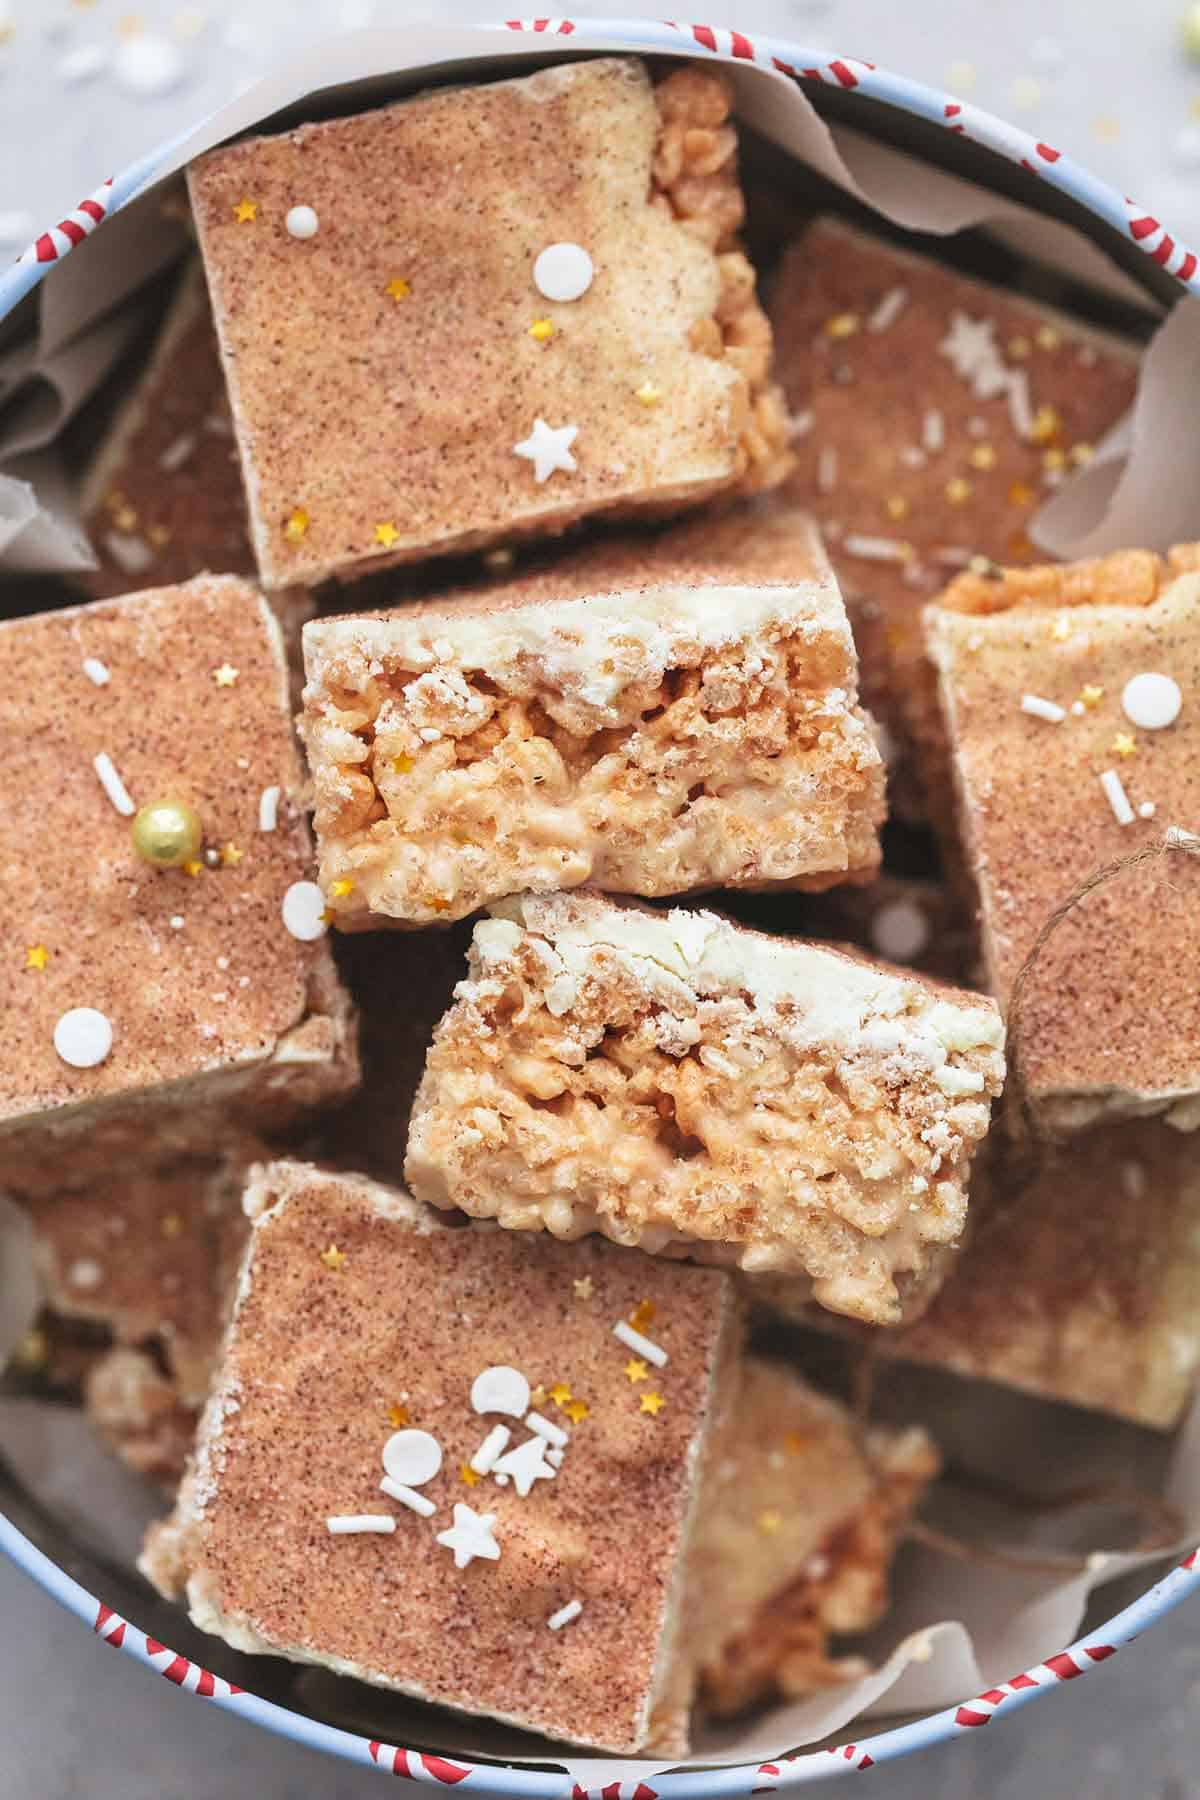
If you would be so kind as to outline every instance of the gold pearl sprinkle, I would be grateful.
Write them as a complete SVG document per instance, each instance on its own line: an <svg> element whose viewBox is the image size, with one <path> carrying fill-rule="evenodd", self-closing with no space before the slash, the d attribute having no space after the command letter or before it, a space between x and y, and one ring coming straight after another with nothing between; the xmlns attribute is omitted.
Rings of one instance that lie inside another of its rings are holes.
<svg viewBox="0 0 1200 1800"><path fill-rule="evenodd" d="M131 826L131 837L136 853L153 866L164 868L185 866L194 861L200 848L203 836L201 822L193 809L183 801L164 799L147 804L136 813Z"/></svg>

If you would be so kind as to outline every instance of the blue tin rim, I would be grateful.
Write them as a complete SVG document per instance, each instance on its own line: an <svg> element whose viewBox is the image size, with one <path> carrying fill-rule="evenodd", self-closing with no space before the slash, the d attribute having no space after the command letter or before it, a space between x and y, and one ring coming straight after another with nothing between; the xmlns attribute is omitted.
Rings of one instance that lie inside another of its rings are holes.
<svg viewBox="0 0 1200 1800"><path fill-rule="evenodd" d="M612 1780L586 1790L563 1772L518 1765L488 1764L385 1744L306 1717L219 1678L143 1632L81 1586L0 1513L0 1551L99 1637L181 1688L293 1741L363 1766L504 1800L718 1800L789 1789L878 1766L938 1743L956 1741L1099 1666L1200 1587L1200 1548L1194 1551L1106 1624L1021 1674L959 1704L870 1737L821 1750L711 1769L642 1774L645 1764L612 1764ZM1152 215L1051 145L952 95L877 68L860 58L835 56L772 37L701 24L636 20L536 18L480 26L480 54L486 55L488 35L502 29L558 41L556 49L612 48L618 38L626 49L759 65L803 83L819 83L894 107L987 147L1063 193L1138 247L1186 290L1200 296L1200 259ZM181 133L106 182L73 213L38 238L0 277L0 320L80 241L148 186L187 133Z"/></svg>

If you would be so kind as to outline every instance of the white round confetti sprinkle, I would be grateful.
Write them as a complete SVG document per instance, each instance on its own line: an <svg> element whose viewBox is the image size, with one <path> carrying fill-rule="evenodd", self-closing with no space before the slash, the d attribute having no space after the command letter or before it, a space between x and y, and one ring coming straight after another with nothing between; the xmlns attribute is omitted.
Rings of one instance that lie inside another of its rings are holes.
<svg viewBox="0 0 1200 1800"><path fill-rule="evenodd" d="M907 963L927 946L930 934L928 920L918 905L908 900L897 900L880 908L871 921L870 934L873 946L882 955L892 960Z"/></svg>
<svg viewBox="0 0 1200 1800"><path fill-rule="evenodd" d="M313 941L323 936L328 928L325 917L326 905L323 893L316 883L309 881L300 881L292 884L283 896L281 912L284 925L289 934L301 941Z"/></svg>
<svg viewBox="0 0 1200 1800"><path fill-rule="evenodd" d="M152 97L165 95L176 87L183 78L185 70L184 58L178 48L167 38L145 33L139 33L123 40L113 56L113 73L119 85L132 92Z"/></svg>
<svg viewBox="0 0 1200 1800"><path fill-rule="evenodd" d="M1156 812L1156 804L1151 801L1144 801L1138 804L1137 810L1139 817L1145 820L1153 818Z"/></svg>
<svg viewBox="0 0 1200 1800"><path fill-rule="evenodd" d="M505 1365L496 1365L484 1370L474 1381L471 1391L471 1405L478 1414L498 1412L519 1418L523 1417L529 1406L530 1392L528 1381L520 1371Z"/></svg>
<svg viewBox="0 0 1200 1800"><path fill-rule="evenodd" d="M1144 672L1134 676L1126 683L1122 693L1122 709L1131 723L1145 730L1159 730L1170 726L1178 716L1182 705L1182 694L1178 684L1169 676L1160 673Z"/></svg>
<svg viewBox="0 0 1200 1800"><path fill-rule="evenodd" d="M111 1052L113 1041L113 1030L110 1021L102 1012L90 1007L78 1007L70 1010L61 1015L54 1029L53 1040L56 1052L63 1061L75 1068L89 1068L101 1064Z"/></svg>
<svg viewBox="0 0 1200 1800"><path fill-rule="evenodd" d="M89 1258L82 1258L73 1263L67 1273L71 1286L82 1289L89 1289L97 1287L103 1279L103 1271L99 1263Z"/></svg>
<svg viewBox="0 0 1200 1800"><path fill-rule="evenodd" d="M589 288L594 278L594 265L588 252L576 243L564 242L553 244L541 251L534 263L533 276L535 285L541 294L552 301L567 302L579 299Z"/></svg>
<svg viewBox="0 0 1200 1800"><path fill-rule="evenodd" d="M285 223L288 233L294 238L301 240L310 239L316 235L319 227L319 219L317 213L311 206L301 204L291 207L286 215Z"/></svg>
<svg viewBox="0 0 1200 1800"><path fill-rule="evenodd" d="M185 920L183 915L172 915L169 920L170 927L174 930L180 930L184 928Z"/></svg>
<svg viewBox="0 0 1200 1800"><path fill-rule="evenodd" d="M391 1480L407 1486L420 1487L435 1477L442 1466L443 1456L439 1443L429 1432L418 1429L405 1429L395 1432L385 1443L382 1453L383 1466Z"/></svg>

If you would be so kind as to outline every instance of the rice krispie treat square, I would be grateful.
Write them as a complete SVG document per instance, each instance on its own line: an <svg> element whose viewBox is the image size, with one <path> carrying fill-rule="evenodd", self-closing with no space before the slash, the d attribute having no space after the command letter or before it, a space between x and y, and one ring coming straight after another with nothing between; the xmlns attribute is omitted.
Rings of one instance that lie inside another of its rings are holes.
<svg viewBox="0 0 1200 1800"><path fill-rule="evenodd" d="M286 670L277 623L260 595L236 578L202 577L184 585L0 623L0 762L13 772L0 822L0 903L8 922L8 949L0 979L0 1018L9 1047L0 1098L0 1179L17 1193L74 1188L144 1155L149 1132L158 1160L227 1140L227 1115L260 1130L275 1130L303 1109L354 1085L356 1062L350 1010L325 943L324 902L310 875L311 846L299 804L300 769L289 716Z"/></svg>
<svg viewBox="0 0 1200 1800"><path fill-rule="evenodd" d="M1163 559L1147 551L1120 552L1096 561L960 577L928 612L927 633L953 765L962 855L976 886L985 983L1006 1009L1043 926L1095 873L1145 847L1163 844L1173 828L1194 831L1200 778L1200 551L1189 545ZM1164 1113L1183 1130L1200 1126L1200 968L1195 927L1200 889L1200 859L1168 848L1159 858L1107 878L1061 918L1025 975L1013 1036L1014 1091L1052 1130L1074 1129L1105 1117Z"/></svg>
<svg viewBox="0 0 1200 1800"><path fill-rule="evenodd" d="M921 686L921 606L975 556L1019 565L1039 555L1026 534L1031 515L1063 479L1088 459L1095 444L1131 407L1137 382L1137 348L1032 301L998 289L830 219L819 219L786 252L774 283L770 306L779 374L793 415L793 446L799 460L791 491L819 518L849 607L861 659L863 698L894 739L894 798L910 815L922 809L921 784L933 789L928 808L936 816L946 802L923 765L920 713L909 710L909 695Z"/></svg>
<svg viewBox="0 0 1200 1800"><path fill-rule="evenodd" d="M982 1158L973 1203L973 1229L952 1273L919 1322L877 1337L882 1352L1105 1412L1166 1431L1178 1423L1200 1371L1200 1172L1193 1141L1157 1119L1097 1127L1050 1152L1032 1177Z"/></svg>
<svg viewBox="0 0 1200 1800"><path fill-rule="evenodd" d="M994 1002L819 945L767 938L711 914L623 908L589 894L513 898L475 928L468 978L435 1035L413 1111L406 1170L417 1197L522 1231L543 1229L566 1239L596 1231L652 1252L702 1257L797 1276L822 1306L876 1323L896 1322L909 1292L935 1276L964 1223L968 1166L1003 1077L1002 1028Z"/></svg>
<svg viewBox="0 0 1200 1800"><path fill-rule="evenodd" d="M663 535L597 544L548 568L376 617L319 619L305 628L306 706L302 727L313 772L322 884L339 925L448 923L512 892L592 886L650 897L729 886L822 888L844 879L866 880L878 865L884 770L868 721L856 702L856 656L840 595L810 519L787 509L750 509L676 527Z"/></svg>
<svg viewBox="0 0 1200 1800"><path fill-rule="evenodd" d="M857 1431L847 1411L780 1363L747 1358L736 1407L707 1481L692 1553L688 1601L688 1635L701 1655L701 1702L709 1714L734 1715L775 1695L791 1699L865 1675L869 1667L860 1657L834 1655L830 1638L870 1630L886 1611L890 1568L899 1535L939 1469L937 1451L922 1429Z"/></svg>
<svg viewBox="0 0 1200 1800"><path fill-rule="evenodd" d="M740 1315L728 1275L651 1260L596 1240L566 1247L539 1236L452 1227L399 1191L294 1163L259 1170L245 1197L254 1223L228 1340L174 1518L151 1532L142 1567L164 1593L185 1591L194 1622L241 1648L323 1665L423 1699L619 1753L682 1753L696 1674L693 1650L680 1630L686 1558L698 1505L697 1479L711 1438L736 1393Z"/></svg>
<svg viewBox="0 0 1200 1800"><path fill-rule="evenodd" d="M190 188L233 405L258 566L265 585L306 584L522 535L555 532L597 511L675 510L718 492L774 485L787 471L782 405L769 379L770 335L737 234L743 212L728 94L718 74L693 68L674 71L656 87L637 58L609 58L544 69L516 80L436 91L384 108L222 147L191 165Z"/></svg>

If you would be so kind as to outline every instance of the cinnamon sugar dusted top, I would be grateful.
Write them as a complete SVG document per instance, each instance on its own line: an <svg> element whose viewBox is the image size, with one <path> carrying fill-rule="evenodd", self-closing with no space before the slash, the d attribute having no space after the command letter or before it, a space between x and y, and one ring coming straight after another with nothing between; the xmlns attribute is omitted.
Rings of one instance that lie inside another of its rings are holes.
<svg viewBox="0 0 1200 1800"><path fill-rule="evenodd" d="M767 385L770 331L754 300L754 272L735 246L741 207L726 93L715 75L664 83L661 108L643 64L628 58L551 67L516 80L434 92L386 108L222 147L191 166L191 192L231 389L260 573L269 587L314 580L531 531L553 531L597 509L649 504L669 509L739 480L772 481L783 474L782 411ZM532 275L539 253L563 241L587 251L595 274L585 293L569 302L546 299ZM321 228L304 242L289 235L284 219L298 201L316 209ZM537 467L516 448L551 433L561 447L551 467ZM689 135L689 116L706 96L713 103ZM692 166L693 138L706 155Z"/></svg>
<svg viewBox="0 0 1200 1800"><path fill-rule="evenodd" d="M672 1630L698 1460L735 1338L736 1309L727 1276L649 1260L594 1240L565 1247L532 1235L450 1228L400 1192L283 1163L260 1172L246 1199L257 1220L223 1370L201 1430L199 1461L182 1494L175 1524L151 1540L146 1565L161 1583L186 1574L193 1618L238 1644L324 1663L414 1695L619 1752L646 1748L650 1713L675 1650ZM493 1364L518 1368L533 1387L536 1410L569 1435L561 1467L522 1498L515 1482L462 1474L497 1421L513 1429L510 1451L531 1434L512 1417L479 1417L470 1404L474 1379ZM428 1520L380 1493L381 1454L395 1421L432 1434L442 1449L442 1469L419 1490L437 1509ZM612 1322L653 1308L652 1331L671 1359L649 1384L630 1382ZM437 1535L451 1528L456 1504L493 1519L500 1557L459 1568ZM393 1534L331 1536L325 1518L381 1511L397 1516ZM548 1620L574 1598L583 1608L568 1629L548 1630ZM663 1752L683 1747L676 1719Z"/></svg>
<svg viewBox="0 0 1200 1800"><path fill-rule="evenodd" d="M1194 831L1200 780L1200 575L1195 547L1185 545L1165 559L1133 550L1079 565L1007 571L999 580L963 578L927 614L927 634L954 759L963 843L979 889L982 943L991 989L1005 1005L1042 924L1091 874L1145 846L1162 841L1171 826ZM1024 986L1018 1050L1028 1095L1051 1123L1070 1128L1108 1114L1164 1111L1181 1127L1200 1125L1200 981L1195 924L1200 868L1192 857L1173 851L1157 861L1114 875L1075 907L1046 941ZM1177 684L1182 703L1177 717L1162 729L1138 729L1121 703L1128 682L1140 674L1164 675ZM1022 696L1032 693L1064 713L1057 724L1022 709Z"/></svg>
<svg viewBox="0 0 1200 1800"><path fill-rule="evenodd" d="M8 924L0 1003L7 1052L0 1101L0 1143L11 1160L33 1131L106 1101L169 1099L171 1085L202 1076L221 1092L256 1065L287 1052L284 1040L310 1016L310 989L334 987L328 949L289 937L279 914L283 895L306 872L311 847L295 799L299 781L278 627L256 591L234 578L202 577L186 585L0 623L0 761L13 772L0 822L0 899ZM168 797L193 807L218 867L156 869L134 852L129 825L100 774L106 759L135 806ZM70 1066L54 1048L61 1016L82 1008L102 1013L112 1028L111 1050L96 1066ZM257 831L258 796L269 781L288 794L276 832ZM99 687L82 670L86 659L101 661L110 678ZM67 1185L72 1170L63 1167L55 1185Z"/></svg>

